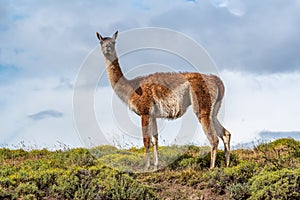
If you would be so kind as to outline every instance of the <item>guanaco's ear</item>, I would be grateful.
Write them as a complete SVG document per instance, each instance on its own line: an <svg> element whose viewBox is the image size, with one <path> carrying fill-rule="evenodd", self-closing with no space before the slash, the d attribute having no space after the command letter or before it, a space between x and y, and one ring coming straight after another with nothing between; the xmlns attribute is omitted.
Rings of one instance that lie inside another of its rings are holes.
<svg viewBox="0 0 300 200"><path fill-rule="evenodd" d="M118 33L118 29L114 34L112 38L115 40L116 40Z"/></svg>
<svg viewBox="0 0 300 200"><path fill-rule="evenodd" d="M97 38L101 41L99 42L103 42L104 39L103 38L98 32L96 32Z"/></svg>

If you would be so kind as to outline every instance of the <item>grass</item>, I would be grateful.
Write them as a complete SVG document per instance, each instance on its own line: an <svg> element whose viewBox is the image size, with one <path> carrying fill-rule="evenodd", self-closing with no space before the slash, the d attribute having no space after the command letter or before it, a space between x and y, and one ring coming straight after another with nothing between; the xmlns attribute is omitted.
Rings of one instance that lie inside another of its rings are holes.
<svg viewBox="0 0 300 200"><path fill-rule="evenodd" d="M218 151L217 158L217 169L209 170L210 155L208 147L184 146L173 146L159 147L159 157L161 164L160 170L153 172L143 172L144 160L144 148L133 148L126 150L121 150L111 146L101 146L90 149L79 148L50 151L46 149L26 151L22 149L12 150L5 148L0 148L0 199L136 199L270 199L300 199L300 142L289 138L281 139L268 143L259 144L253 150L245 149L239 149L232 151L230 168L225 168L224 151Z"/></svg>

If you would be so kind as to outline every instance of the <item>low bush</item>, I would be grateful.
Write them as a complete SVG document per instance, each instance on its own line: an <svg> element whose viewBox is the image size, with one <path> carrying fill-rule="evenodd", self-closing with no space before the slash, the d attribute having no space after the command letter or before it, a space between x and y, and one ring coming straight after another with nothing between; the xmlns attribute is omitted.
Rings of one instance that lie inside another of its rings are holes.
<svg viewBox="0 0 300 200"><path fill-rule="evenodd" d="M241 200L247 199L251 196L250 191L249 185L246 183L234 183L228 186L227 187L227 191L229 192L230 196L232 199Z"/></svg>
<svg viewBox="0 0 300 200"><path fill-rule="evenodd" d="M273 166L280 170L280 169L287 168L293 168L300 167L300 142L295 140L291 138L282 138L284 139L279 139L269 143L264 143L259 145L255 147L254 151L258 154L261 159L257 160L264 166L265 165Z"/></svg>
<svg viewBox="0 0 300 200"><path fill-rule="evenodd" d="M91 154L92 155L97 159L98 158L100 158L106 155L116 154L121 151L119 150L115 147L110 145L103 145L101 146L100 146L89 149L89 151Z"/></svg>
<svg viewBox="0 0 300 200"><path fill-rule="evenodd" d="M249 192L250 192L247 186L248 182L249 179L255 175L253 174L257 173L257 171L258 167L256 163L252 162L241 162L240 164L231 168L226 168L224 169L218 168L211 172L207 172L203 174L204 180L208 182L208 186L214 189L217 193L222 194L229 192L232 197L237 199L241 196L245 196L245 197L249 196ZM241 190L243 190L243 194L240 194Z"/></svg>
<svg viewBox="0 0 300 200"><path fill-rule="evenodd" d="M13 150L5 148L0 149L0 199L10 200L19 199L113 199L187 199L191 196L197 198L206 198L207 194L209 198L224 199L300 199L300 142L290 139L280 139L273 142L258 145L252 150L239 149L231 152L231 166L225 169L225 160L224 151L217 151L216 169L209 171L210 161L210 148L190 145L180 146L159 147L159 160L162 167L156 172L136 173L144 170L145 154L145 148L118 149L111 146L102 146L89 149L79 148L62 150L51 152L45 149L26 151L21 149ZM151 163L154 158L151 152Z"/></svg>
<svg viewBox="0 0 300 200"><path fill-rule="evenodd" d="M0 166L0 199L43 199L47 198L58 199L131 199L156 199L155 195L149 187L138 182L127 174L110 168L99 162L85 149L75 149L66 151L44 152L39 153L38 151L23 153L22 151L8 150L3 150L8 153ZM13 160L24 156L28 157L22 162L14 162ZM41 156L41 159L36 160L36 156Z"/></svg>
<svg viewBox="0 0 300 200"><path fill-rule="evenodd" d="M285 169L274 171L268 171L264 170L257 175L252 178L249 182L251 194L251 199L255 200L282 199L290 200L293 199L300 199L300 168L293 170L289 169Z"/></svg>
<svg viewBox="0 0 300 200"><path fill-rule="evenodd" d="M215 166L218 167L225 167L226 165L225 156L225 152L222 150L218 150L217 152ZM199 162L198 160L199 166L201 168L209 168L210 166L211 155L209 151L205 156L199 158ZM238 164L238 160L237 156L233 153L231 153L230 156L230 165L233 166L234 166Z"/></svg>

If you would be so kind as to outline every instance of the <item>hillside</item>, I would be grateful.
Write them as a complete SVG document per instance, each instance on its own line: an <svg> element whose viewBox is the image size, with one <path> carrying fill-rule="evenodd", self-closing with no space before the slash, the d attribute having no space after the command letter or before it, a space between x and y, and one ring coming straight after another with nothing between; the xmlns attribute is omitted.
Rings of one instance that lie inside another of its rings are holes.
<svg viewBox="0 0 300 200"><path fill-rule="evenodd" d="M258 145L252 150L240 149L232 151L230 168L224 168L224 156L222 151L218 151L217 168L213 170L208 170L210 158L207 147L184 146L160 147L159 156L163 167L157 172L142 172L144 149L133 148L126 150L120 150L111 146L102 146L91 149L76 148L51 152L45 149L26 151L21 149L11 150L4 148L0 149L0 199L300 199L300 142L290 139L279 139L273 142Z"/></svg>

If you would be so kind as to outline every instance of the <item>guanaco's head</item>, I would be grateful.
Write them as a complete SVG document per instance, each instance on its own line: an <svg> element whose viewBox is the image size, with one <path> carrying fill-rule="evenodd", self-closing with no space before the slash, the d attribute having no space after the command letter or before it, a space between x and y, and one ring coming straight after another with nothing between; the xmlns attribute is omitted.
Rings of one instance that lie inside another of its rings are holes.
<svg viewBox="0 0 300 200"><path fill-rule="evenodd" d="M101 46L102 51L104 56L109 59L113 58L117 58L116 57L115 43L118 33L118 31L116 31L112 37L103 37L97 32L96 34L98 39L99 39Z"/></svg>

